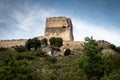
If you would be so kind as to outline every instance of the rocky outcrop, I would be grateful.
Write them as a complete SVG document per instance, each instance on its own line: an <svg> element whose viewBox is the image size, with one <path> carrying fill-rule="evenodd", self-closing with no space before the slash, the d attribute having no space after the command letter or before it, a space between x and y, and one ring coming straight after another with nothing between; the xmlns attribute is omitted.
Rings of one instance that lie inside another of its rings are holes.
<svg viewBox="0 0 120 80"><path fill-rule="evenodd" d="M46 21L45 35L48 39L52 37L59 37L63 38L64 41L73 41L74 40L73 35L73 31L72 22L70 18L62 17L49 17L51 18L47 18Z"/></svg>
<svg viewBox="0 0 120 80"><path fill-rule="evenodd" d="M108 42L103 40L99 40L96 42L98 46L104 48L104 49L109 48L109 46L112 44Z"/></svg>
<svg viewBox="0 0 120 80"><path fill-rule="evenodd" d="M84 49L83 48L84 42L76 41L64 41L63 44L62 48L61 46L61 50L63 53L66 49L70 48L69 49L73 51L76 50L80 51Z"/></svg>
<svg viewBox="0 0 120 80"><path fill-rule="evenodd" d="M100 51L104 54L110 53L113 54L117 54L117 52L115 50L111 49L107 48L109 49L104 49Z"/></svg>

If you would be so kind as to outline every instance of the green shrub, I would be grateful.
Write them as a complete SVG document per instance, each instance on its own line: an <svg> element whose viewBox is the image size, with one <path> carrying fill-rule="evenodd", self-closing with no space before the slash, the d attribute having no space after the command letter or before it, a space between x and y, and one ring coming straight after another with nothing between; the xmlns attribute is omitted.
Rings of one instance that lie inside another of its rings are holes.
<svg viewBox="0 0 120 80"><path fill-rule="evenodd" d="M45 58L45 61L52 63L55 63L57 61L56 57L48 56Z"/></svg>
<svg viewBox="0 0 120 80"><path fill-rule="evenodd" d="M17 52L25 52L26 50L25 46L19 45L21 46L16 46L15 49Z"/></svg>
<svg viewBox="0 0 120 80"><path fill-rule="evenodd" d="M16 58L18 60L23 60L21 59L30 60L28 61L36 59L36 53L35 52L37 51L29 51L25 52L21 53L22 54L17 53Z"/></svg>
<svg viewBox="0 0 120 80"><path fill-rule="evenodd" d="M100 51L104 49L103 47L98 47Z"/></svg>
<svg viewBox="0 0 120 80"><path fill-rule="evenodd" d="M36 52L36 56L44 57L47 56L45 52L42 51L42 49L37 49L39 50L36 50L35 54Z"/></svg>
<svg viewBox="0 0 120 80"><path fill-rule="evenodd" d="M71 54L71 50L70 49L66 49L64 53L65 56L67 56Z"/></svg>
<svg viewBox="0 0 120 80"><path fill-rule="evenodd" d="M31 50L31 48L35 48L33 49L36 50L41 47L41 41L37 38L32 38L34 39L30 39L26 41L25 45L26 49Z"/></svg>
<svg viewBox="0 0 120 80"><path fill-rule="evenodd" d="M9 48L2 47L0 47L0 51L5 51Z"/></svg>
<svg viewBox="0 0 120 80"><path fill-rule="evenodd" d="M42 38L44 39L41 39L41 44L47 46L48 44L48 40L46 38Z"/></svg>
<svg viewBox="0 0 120 80"><path fill-rule="evenodd" d="M63 39L59 37L52 37L49 39L50 45L57 47L61 47L63 43Z"/></svg>
<svg viewBox="0 0 120 80"><path fill-rule="evenodd" d="M117 51L120 52L120 47L117 47Z"/></svg>
<svg viewBox="0 0 120 80"><path fill-rule="evenodd" d="M117 51L117 47L113 44L110 44L109 48L113 49L113 50Z"/></svg>
<svg viewBox="0 0 120 80"><path fill-rule="evenodd" d="M5 80L31 80L32 78L33 77L29 74L31 74L31 70L28 66L28 63L24 60L16 60L16 53L8 52L7 51L4 55L2 60L0 60L1 64L0 65L0 79Z"/></svg>
<svg viewBox="0 0 120 80"><path fill-rule="evenodd" d="M83 53L84 55L83 56L79 58L79 67L81 71L82 69L87 76L88 78L88 80L99 80L104 74L104 70L102 69L104 69L102 65L103 65L101 57L99 54L100 53L99 48L96 44L96 40L93 39L93 37L89 38L90 37L86 37L85 40L84 45L84 49Z"/></svg>

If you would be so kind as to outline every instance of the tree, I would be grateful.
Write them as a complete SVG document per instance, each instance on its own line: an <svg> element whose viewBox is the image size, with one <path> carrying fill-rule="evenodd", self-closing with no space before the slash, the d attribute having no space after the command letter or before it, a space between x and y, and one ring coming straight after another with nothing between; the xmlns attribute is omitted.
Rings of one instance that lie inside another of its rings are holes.
<svg viewBox="0 0 120 80"><path fill-rule="evenodd" d="M120 47L117 47L117 50L120 54Z"/></svg>
<svg viewBox="0 0 120 80"><path fill-rule="evenodd" d="M56 42L56 38L54 37L52 37L49 39L50 45L55 46Z"/></svg>
<svg viewBox="0 0 120 80"><path fill-rule="evenodd" d="M45 51L44 53L41 48L37 49L35 53L36 53L36 56L44 57L48 56L47 55Z"/></svg>
<svg viewBox="0 0 120 80"><path fill-rule="evenodd" d="M30 71L31 72L29 67L28 66L27 62L24 60L16 60L16 53L13 53L8 52L4 53L2 60L1 58L0 60L0 64L1 62L0 67L0 79L5 80L31 80L32 76L30 75Z"/></svg>
<svg viewBox="0 0 120 80"><path fill-rule="evenodd" d="M63 39L59 37L57 37L56 40L56 46L61 47L63 43Z"/></svg>
<svg viewBox="0 0 120 80"><path fill-rule="evenodd" d="M16 46L15 49L17 52L25 52L26 50L25 46L19 45L21 46Z"/></svg>
<svg viewBox="0 0 120 80"><path fill-rule="evenodd" d="M25 44L26 49L29 50L32 48L32 39L28 39Z"/></svg>
<svg viewBox="0 0 120 80"><path fill-rule="evenodd" d="M48 40L46 38L42 38L44 39L41 39L41 43L42 45L46 45L47 47L48 43Z"/></svg>
<svg viewBox="0 0 120 80"><path fill-rule="evenodd" d="M71 51L70 49L66 49L64 53L65 57L66 56L70 55Z"/></svg>
<svg viewBox="0 0 120 80"><path fill-rule="evenodd" d="M31 48L34 48L34 50L38 50L36 49L41 47L41 42L38 38L35 38L27 40L26 44L25 45L28 50L31 50Z"/></svg>
<svg viewBox="0 0 120 80"><path fill-rule="evenodd" d="M0 47L0 51L4 51L8 50L8 48L2 47Z"/></svg>
<svg viewBox="0 0 120 80"><path fill-rule="evenodd" d="M117 51L117 47L113 44L110 44L109 48L113 49L113 50Z"/></svg>
<svg viewBox="0 0 120 80"><path fill-rule="evenodd" d="M101 64L102 66L102 62L100 54L99 55L100 51L98 50L100 50L96 43L96 40L93 39L93 37L90 38L88 37L85 38L84 49L84 57L86 57L81 59L80 57L79 64L79 68L83 70L88 77L89 80L95 79L99 80L97 79L101 79L99 78L104 75L104 71L102 71L103 66L102 68ZM84 64L80 62L82 61L81 60L86 62Z"/></svg>
<svg viewBox="0 0 120 80"><path fill-rule="evenodd" d="M57 61L57 58L56 57L48 56L45 58L45 61L53 64Z"/></svg>
<svg viewBox="0 0 120 80"><path fill-rule="evenodd" d="M59 37L52 37L48 40L50 41L50 45L51 45L55 47L61 47L63 43L63 39Z"/></svg>
<svg viewBox="0 0 120 80"><path fill-rule="evenodd" d="M120 78L116 79L116 78L120 76L117 75L120 75L120 56L118 53L117 55L107 52L109 53L107 53L103 55L102 54L102 59L104 63L103 65L104 69L104 73L105 73L104 77L101 79L104 80L119 80ZM106 79L106 78L107 78L108 79ZM114 78L115 79L113 79L113 78Z"/></svg>
<svg viewBox="0 0 120 80"><path fill-rule="evenodd" d="M96 39L95 41L92 36L91 38L88 37L85 38L84 47L84 53L88 56L92 58L94 54L95 55L99 53L99 48L96 43Z"/></svg>

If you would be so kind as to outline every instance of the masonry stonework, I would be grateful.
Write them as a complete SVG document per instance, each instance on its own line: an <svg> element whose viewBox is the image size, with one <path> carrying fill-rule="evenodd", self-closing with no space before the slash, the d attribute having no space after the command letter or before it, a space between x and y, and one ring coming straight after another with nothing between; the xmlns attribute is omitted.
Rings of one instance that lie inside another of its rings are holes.
<svg viewBox="0 0 120 80"><path fill-rule="evenodd" d="M45 37L49 38L54 37L59 37L63 38L64 41L73 41L74 40L73 33L73 29L72 22L70 18L62 17L49 17L51 18L47 18L46 21L45 35Z"/></svg>
<svg viewBox="0 0 120 80"><path fill-rule="evenodd" d="M43 36L38 36L39 41L40 40L44 38L47 38L48 39L52 37L59 37L63 38L63 46L61 47L61 51L63 51L67 48L70 48L72 50L76 50L80 48L81 50L83 47L83 42L76 41L72 41L74 40L73 33L73 29L72 22L70 18L62 17L49 17L51 18L47 18L46 20L45 35ZM0 47L10 47L14 46L25 45L25 42L28 40L26 39L21 39L17 40L1 40L0 43Z"/></svg>

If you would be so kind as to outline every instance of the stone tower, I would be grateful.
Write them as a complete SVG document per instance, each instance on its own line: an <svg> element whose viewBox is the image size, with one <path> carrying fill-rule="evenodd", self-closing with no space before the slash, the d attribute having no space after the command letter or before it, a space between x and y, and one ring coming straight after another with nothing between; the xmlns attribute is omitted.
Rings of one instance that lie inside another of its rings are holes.
<svg viewBox="0 0 120 80"><path fill-rule="evenodd" d="M51 17L46 19L46 24L45 35L47 38L56 37L60 37L65 41L73 41L74 40L73 35L73 31L72 22L70 18L62 17Z"/></svg>

